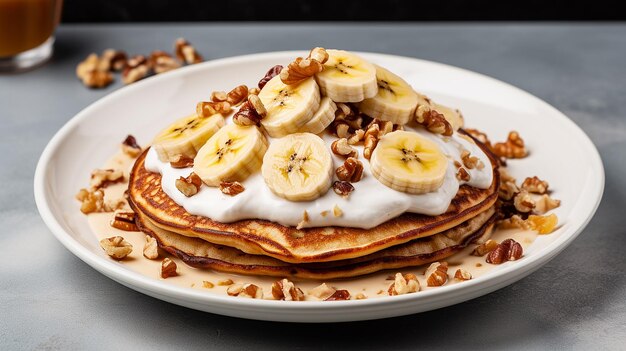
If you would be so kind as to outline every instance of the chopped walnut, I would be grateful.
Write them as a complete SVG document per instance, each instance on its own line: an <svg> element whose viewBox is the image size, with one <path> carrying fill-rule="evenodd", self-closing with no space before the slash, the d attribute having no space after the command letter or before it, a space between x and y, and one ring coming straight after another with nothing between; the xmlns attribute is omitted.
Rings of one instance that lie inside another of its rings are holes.
<svg viewBox="0 0 626 351"><path fill-rule="evenodd" d="M113 218L110 222L110 226L117 229L125 231L139 231L139 230L135 222L135 212L131 211L116 211Z"/></svg>
<svg viewBox="0 0 626 351"><path fill-rule="evenodd" d="M226 101L217 102L211 101L203 101L197 103L196 108L196 114L201 117L209 117L214 115L218 113L225 115L229 114L231 111L231 105Z"/></svg>
<svg viewBox="0 0 626 351"><path fill-rule="evenodd" d="M249 88L248 93L248 95L258 95L260 93L260 89L256 87L252 87L254 88Z"/></svg>
<svg viewBox="0 0 626 351"><path fill-rule="evenodd" d="M478 159L479 158L475 156L471 156L470 152L466 150L463 150L461 154L461 159L463 163L464 166L468 169L472 169L476 168L480 170L480 169L484 168L484 163Z"/></svg>
<svg viewBox="0 0 626 351"><path fill-rule="evenodd" d="M379 140L380 128L378 124L371 124L367 129L364 134L364 145L363 156L369 160Z"/></svg>
<svg viewBox="0 0 626 351"><path fill-rule="evenodd" d="M453 132L453 129L450 123L445 119L444 115L424 105L420 105L416 110L415 114L417 123L425 127L429 131L436 134L440 134L446 136L451 136Z"/></svg>
<svg viewBox="0 0 626 351"><path fill-rule="evenodd" d="M146 58L142 55L138 55L131 58L127 61L127 65L122 74L122 79L125 84L130 84L140 80L148 76L150 72L150 68L149 63Z"/></svg>
<svg viewBox="0 0 626 351"><path fill-rule="evenodd" d="M357 129L347 140L348 144L351 145L355 145L357 144L364 139L365 131L366 130L361 129Z"/></svg>
<svg viewBox="0 0 626 351"><path fill-rule="evenodd" d="M331 151L335 154L341 156L347 157L351 157L355 158L358 157L358 151L354 148L348 143L348 139L344 138L341 138L334 141L331 145Z"/></svg>
<svg viewBox="0 0 626 351"><path fill-rule="evenodd" d="M457 179L461 181L468 182L470 181L471 177L469 173L465 168L461 167L457 170L456 177Z"/></svg>
<svg viewBox="0 0 626 351"><path fill-rule="evenodd" d="M510 217L499 222L499 227L503 229L509 229L516 228L526 230L532 230L532 228L531 223L530 223L525 220L521 218L521 216L516 214Z"/></svg>
<svg viewBox="0 0 626 351"><path fill-rule="evenodd" d="M353 157L348 157L345 161L343 165L337 168L335 172L339 180L346 181L353 183L360 181L363 175L363 166L362 162L357 159Z"/></svg>
<svg viewBox="0 0 626 351"><path fill-rule="evenodd" d="M276 300L295 301L304 301L304 294L301 289L296 287L293 282L286 279L282 279L277 281L273 283L272 288L272 295Z"/></svg>
<svg viewBox="0 0 626 351"><path fill-rule="evenodd" d="M81 201L81 206L80 210L85 214L97 212L111 212L118 209L122 208L126 202L121 200L112 202L104 202L104 193L101 189L92 191L85 189L81 189L76 196L77 200Z"/></svg>
<svg viewBox="0 0 626 351"><path fill-rule="evenodd" d="M156 239L146 234L145 238L145 242L143 250L143 256L149 259L153 260L158 258L159 257L159 253L158 244Z"/></svg>
<svg viewBox="0 0 626 351"><path fill-rule="evenodd" d="M335 134L340 138L349 138L351 135L349 129L350 131L350 126L344 121L339 121L341 122L334 123Z"/></svg>
<svg viewBox="0 0 626 351"><path fill-rule="evenodd" d="M486 134L476 129L465 129L466 132L474 138L486 146L487 146L487 148L491 150L492 148L491 142Z"/></svg>
<svg viewBox="0 0 626 351"><path fill-rule="evenodd" d="M328 55L323 48L315 48L310 52L309 57L305 58L299 57L280 72L280 78L285 85L296 85L318 73L323 70L323 64L328 59Z"/></svg>
<svg viewBox="0 0 626 351"><path fill-rule="evenodd" d="M271 68L267 71L265 75L258 83L258 87L259 89L263 89L263 88L271 79L280 74L283 69L283 65L276 65Z"/></svg>
<svg viewBox="0 0 626 351"><path fill-rule="evenodd" d="M484 243L479 245L473 250L471 254L475 256L483 256L488 253L494 250L498 245L498 243L494 240L489 239Z"/></svg>
<svg viewBox="0 0 626 351"><path fill-rule="evenodd" d="M267 111L265 107L260 99L257 95L251 95L248 97L248 101L250 105L250 106L262 120L267 114Z"/></svg>
<svg viewBox="0 0 626 351"><path fill-rule="evenodd" d="M222 91L213 91L211 94L211 101L216 102L222 102L227 100L228 96L228 95L226 92Z"/></svg>
<svg viewBox="0 0 626 351"><path fill-rule="evenodd" d="M394 277L394 281L389 287L387 292L390 296L401 295L405 294L418 292L421 288L419 282L414 274L406 274L396 273Z"/></svg>
<svg viewBox="0 0 626 351"><path fill-rule="evenodd" d="M332 296L336 291L337 290L332 287L331 287L324 283L322 283L322 284L308 291L308 295L310 295L318 299L323 300L324 300Z"/></svg>
<svg viewBox="0 0 626 351"><path fill-rule="evenodd" d="M239 85L230 91L227 95L225 101L229 102L231 106L236 106L242 103L248 96L248 87L245 85Z"/></svg>
<svg viewBox="0 0 626 351"><path fill-rule="evenodd" d="M345 197L349 196L352 191L354 191L354 187L350 182L346 181L334 181L332 187L333 187L333 191L338 195Z"/></svg>
<svg viewBox="0 0 626 351"><path fill-rule="evenodd" d="M100 88L108 86L109 84L113 82L113 75L107 70L102 70L100 67L100 60L96 54L92 53L76 67L76 76L82 81L85 86L92 88Z"/></svg>
<svg viewBox="0 0 626 351"><path fill-rule="evenodd" d="M508 158L522 158L526 157L528 153L525 147L524 141L519 135L516 131L511 131L508 136L507 141L495 144L492 149L494 153L498 156Z"/></svg>
<svg viewBox="0 0 626 351"><path fill-rule="evenodd" d="M513 200L515 209L522 213L527 213L531 211L536 207L535 202L526 190L522 190L514 196Z"/></svg>
<svg viewBox="0 0 626 351"><path fill-rule="evenodd" d="M166 279L170 277L176 276L178 275L176 263L169 258L165 258L161 263L161 267L160 274L163 279Z"/></svg>
<svg viewBox="0 0 626 351"><path fill-rule="evenodd" d="M100 240L100 245L107 255L117 260L123 259L129 255L132 251L132 245L128 242L121 236L115 236Z"/></svg>
<svg viewBox="0 0 626 351"><path fill-rule="evenodd" d="M521 258L523 254L523 248L519 243L512 239L506 239L501 243L492 251L487 255L486 262L492 264L499 264L503 263L507 261L512 261L517 260Z"/></svg>
<svg viewBox="0 0 626 351"><path fill-rule="evenodd" d="M550 195L544 194L539 198L540 199L535 200L535 207L533 210L534 213L542 215L553 209L554 209L560 206L560 200L554 199L549 196Z"/></svg>
<svg viewBox="0 0 626 351"><path fill-rule="evenodd" d="M362 293L358 293L355 297L356 300L360 300L367 299L367 296L366 295Z"/></svg>
<svg viewBox="0 0 626 351"><path fill-rule="evenodd" d="M203 288L211 289L214 288L215 285L212 282L208 281L204 281L202 282Z"/></svg>
<svg viewBox="0 0 626 351"><path fill-rule="evenodd" d="M350 298L350 294L348 290L336 290L332 295L325 299L323 300L326 301L334 301L349 300Z"/></svg>
<svg viewBox="0 0 626 351"><path fill-rule="evenodd" d="M333 210L333 216L336 217L341 217L343 215L343 211L341 209L338 205L334 205Z"/></svg>
<svg viewBox="0 0 626 351"><path fill-rule="evenodd" d="M540 179L536 176L531 177L527 177L522 184L521 188L531 193L542 194L546 194L548 190L549 186L548 182Z"/></svg>
<svg viewBox="0 0 626 351"><path fill-rule="evenodd" d="M235 296L244 298L263 299L263 293L262 288L254 284L235 284L230 286L227 290L227 294L231 296Z"/></svg>
<svg viewBox="0 0 626 351"><path fill-rule="evenodd" d="M234 114L233 118L233 122L238 125L243 126L247 126L258 125L263 117L257 113L255 109L249 101L245 101L241 106L238 111ZM254 96L258 99L257 95L251 95L250 97Z"/></svg>
<svg viewBox="0 0 626 351"><path fill-rule="evenodd" d="M222 280L218 281L217 285L220 286L229 286L235 283L234 282L232 279L224 279L226 280Z"/></svg>
<svg viewBox="0 0 626 351"><path fill-rule="evenodd" d="M168 52L157 50L152 52L149 58L149 64L153 69L156 74L164 73L181 67L181 63L170 55Z"/></svg>
<svg viewBox="0 0 626 351"><path fill-rule="evenodd" d="M201 178L196 174L192 172L187 178L181 176L180 178L176 180L175 185L178 190L187 197L190 197L196 194L200 189L202 182Z"/></svg>
<svg viewBox="0 0 626 351"><path fill-rule="evenodd" d="M338 120L344 120L346 117L351 116L354 114L353 110L347 104L343 103L336 103L338 109L336 110L336 114L335 118Z"/></svg>
<svg viewBox="0 0 626 351"><path fill-rule="evenodd" d="M138 144L135 137L131 135L128 135L121 145L122 152L127 155L134 158L138 156L142 152L142 148Z"/></svg>
<svg viewBox="0 0 626 351"><path fill-rule="evenodd" d="M195 64L203 61L203 58L189 42L183 38L180 38L175 41L174 47L175 53L178 59L188 64Z"/></svg>
<svg viewBox="0 0 626 351"><path fill-rule="evenodd" d="M512 199L520 190L517 185L515 178L511 177L504 169L500 169L500 175L501 173L500 182L500 187L498 195L500 199L508 201Z"/></svg>
<svg viewBox="0 0 626 351"><path fill-rule="evenodd" d="M448 266L447 262L433 262L428 268L425 273L427 281L427 285L431 287L440 286L444 285L448 281L448 276L447 272L448 270Z"/></svg>
<svg viewBox="0 0 626 351"><path fill-rule="evenodd" d="M124 181L124 176L122 170L106 169L94 169L91 174L90 185L91 189L100 189L105 188L112 184L119 183Z"/></svg>
<svg viewBox="0 0 626 351"><path fill-rule="evenodd" d="M222 181L220 184L219 188L222 193L228 195L233 196L237 195L241 193L245 190L245 188L240 182L234 181L233 182L227 181Z"/></svg>
<svg viewBox="0 0 626 351"><path fill-rule="evenodd" d="M464 281L472 279L472 277L471 273L464 269L460 268L455 271L454 279L461 281Z"/></svg>
<svg viewBox="0 0 626 351"><path fill-rule="evenodd" d="M99 60L98 69L102 71L119 71L123 70L126 66L127 60L127 56L124 51L120 51L113 49L106 49L103 53Z"/></svg>
<svg viewBox="0 0 626 351"><path fill-rule="evenodd" d="M177 160L170 162L171 167L177 169L193 167L194 163L194 159L183 155L180 155Z"/></svg>

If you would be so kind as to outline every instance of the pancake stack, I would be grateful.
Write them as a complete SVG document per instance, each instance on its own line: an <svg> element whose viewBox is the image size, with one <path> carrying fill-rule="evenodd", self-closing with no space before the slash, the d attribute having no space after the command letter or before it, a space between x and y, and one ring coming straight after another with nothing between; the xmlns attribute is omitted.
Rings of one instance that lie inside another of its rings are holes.
<svg viewBox="0 0 626 351"><path fill-rule="evenodd" d="M332 226L299 227L281 224L262 218L252 218L223 222L204 216L190 213L163 190L161 174L146 169L147 150L138 158L130 174L128 192L130 205L136 213L137 225L145 233L155 238L161 248L178 257L190 266L232 273L311 279L331 279L353 277L387 269L397 269L424 264L445 259L474 242L484 242L491 234L497 213L496 203L500 181L496 162L486 147L463 132L456 119L456 133L478 145L490 159L491 185L483 189L462 183L446 211L436 216L406 212L368 229L352 227ZM386 96L364 88L357 94L348 94L344 91L333 90L332 79L316 77L323 100L332 96L334 103L347 102L366 118L393 122L394 126L414 123L413 116L421 113L418 99L410 112L411 119L405 118L402 112L378 108L380 101L370 101L376 98L385 100ZM272 112L269 108L262 131L281 135L271 135L271 143L301 131L292 132L278 126L277 120L287 118L283 115L269 116ZM378 68L378 90L391 89L386 83L392 73ZM151 148L157 148L162 161L173 162L168 157L175 157L156 142ZM442 116L451 111L426 99L433 110L438 105ZM332 117L323 129L311 135L330 133ZM216 186L207 181L212 175L205 172L202 176L203 186ZM205 206L221 206L218 198ZM291 200L285 197L285 204L289 206L289 201L315 201L308 199ZM194 148L186 148L189 154L180 156L193 157ZM213 134L227 122L214 126ZM330 185L319 191L322 195L329 190ZM204 143L209 144L213 140L204 137ZM197 171L199 162L189 168ZM393 189L397 182L385 185ZM426 192L433 189L410 190ZM308 59L316 58L313 51ZM388 178L379 180L384 184Z"/></svg>

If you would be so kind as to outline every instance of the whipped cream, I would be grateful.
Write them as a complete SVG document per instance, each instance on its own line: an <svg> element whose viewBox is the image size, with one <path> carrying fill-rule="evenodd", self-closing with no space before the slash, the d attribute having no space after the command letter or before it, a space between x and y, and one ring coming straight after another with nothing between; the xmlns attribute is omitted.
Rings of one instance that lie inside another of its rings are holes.
<svg viewBox="0 0 626 351"><path fill-rule="evenodd" d="M405 125L405 130L414 132L437 143L448 158L449 162L443 185L434 192L419 195L400 192L392 189L379 182L371 173L368 160L363 158L363 145L354 146L359 152L359 158L364 166L363 178L358 182L352 184L355 189L347 198L340 197L331 189L324 195L313 201L301 202L292 202L275 195L265 183L260 170L242 182L246 190L235 196L224 195L218 188L203 185L197 194L188 198L177 190L174 182L180 177L186 177L192 172L192 168L174 169L169 163L160 161L155 151L150 148L145 160L145 166L148 171L162 174L162 190L188 212L195 215L204 216L220 222L227 223L245 219L263 219L273 221L286 226L296 226L302 221L305 210L309 219L303 227L341 226L368 229L407 212L429 215L438 215L444 213L457 193L460 185L466 183L471 186L484 189L491 185L493 176L491 162L487 156L477 145L455 132L451 137L445 137L431 133L421 127ZM468 169L470 176L469 182L459 181L456 177L455 160L462 163L460 154L463 150L467 150L485 164L483 169ZM321 136L326 143L330 153L330 146L336 137L325 132ZM333 155L333 170L343 164L344 158ZM344 214L338 217L333 216L333 209L337 205Z"/></svg>

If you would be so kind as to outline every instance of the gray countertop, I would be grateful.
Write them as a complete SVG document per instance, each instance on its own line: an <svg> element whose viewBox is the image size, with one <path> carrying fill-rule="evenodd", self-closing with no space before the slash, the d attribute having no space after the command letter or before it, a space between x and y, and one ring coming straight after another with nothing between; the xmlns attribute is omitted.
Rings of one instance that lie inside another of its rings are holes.
<svg viewBox="0 0 626 351"><path fill-rule="evenodd" d="M62 26L58 31L55 56L50 63L36 70L17 75L0 75L0 247L3 252L0 267L0 349L175 349L287 349L358 348L535 349L540 348L623 349L626 338L626 176L626 24L509 24L271 24L145 25L106 25ZM168 49L179 35L187 38L209 59L266 51L300 49L321 46L403 55L447 63L490 75L529 91L557 107L582 127L598 147L606 169L606 192L595 217L574 243L542 269L509 287L465 303L425 313L385 320L329 325L307 325L250 321L198 312L145 296L110 280L76 258L55 239L38 215L33 197L33 175L38 157L53 134L78 111L122 85L118 82L104 90L87 90L74 78L75 65L88 54L112 47L145 54L155 49Z"/></svg>

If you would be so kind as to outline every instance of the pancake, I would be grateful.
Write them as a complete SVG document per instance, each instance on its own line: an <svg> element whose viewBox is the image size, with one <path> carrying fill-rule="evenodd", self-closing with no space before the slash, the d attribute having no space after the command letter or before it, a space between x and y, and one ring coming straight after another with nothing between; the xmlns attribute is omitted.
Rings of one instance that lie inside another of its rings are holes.
<svg viewBox="0 0 626 351"><path fill-rule="evenodd" d="M353 277L388 269L397 269L424 264L445 259L474 242L484 242L491 234L495 220L495 206L460 225L441 233L382 250L359 258L319 263L297 264L287 263L268 256L248 254L231 247L213 244L198 238L189 237L165 230L156 225L145 215L138 213L137 222L141 230L156 239L160 247L192 267L210 269L231 273L251 275L257 275L324 280Z"/></svg>
<svg viewBox="0 0 626 351"><path fill-rule="evenodd" d="M221 223L205 217L190 214L181 206L176 203L161 189L161 174L149 172L144 166L147 149L137 160L130 174L129 185L129 202L135 211L143 214L158 228L191 238L198 238L210 243L232 247L249 254L270 256L284 262L295 263L323 262L343 260L365 256L381 250L417 239L440 233L459 225L491 208L497 199L499 176L497 166L493 168L493 181L489 189L480 189L465 185L461 186L457 194L444 214L436 216L406 213L370 229L338 227L323 227L299 229L260 219L243 220L231 223ZM495 160L491 160L493 165L497 165Z"/></svg>

